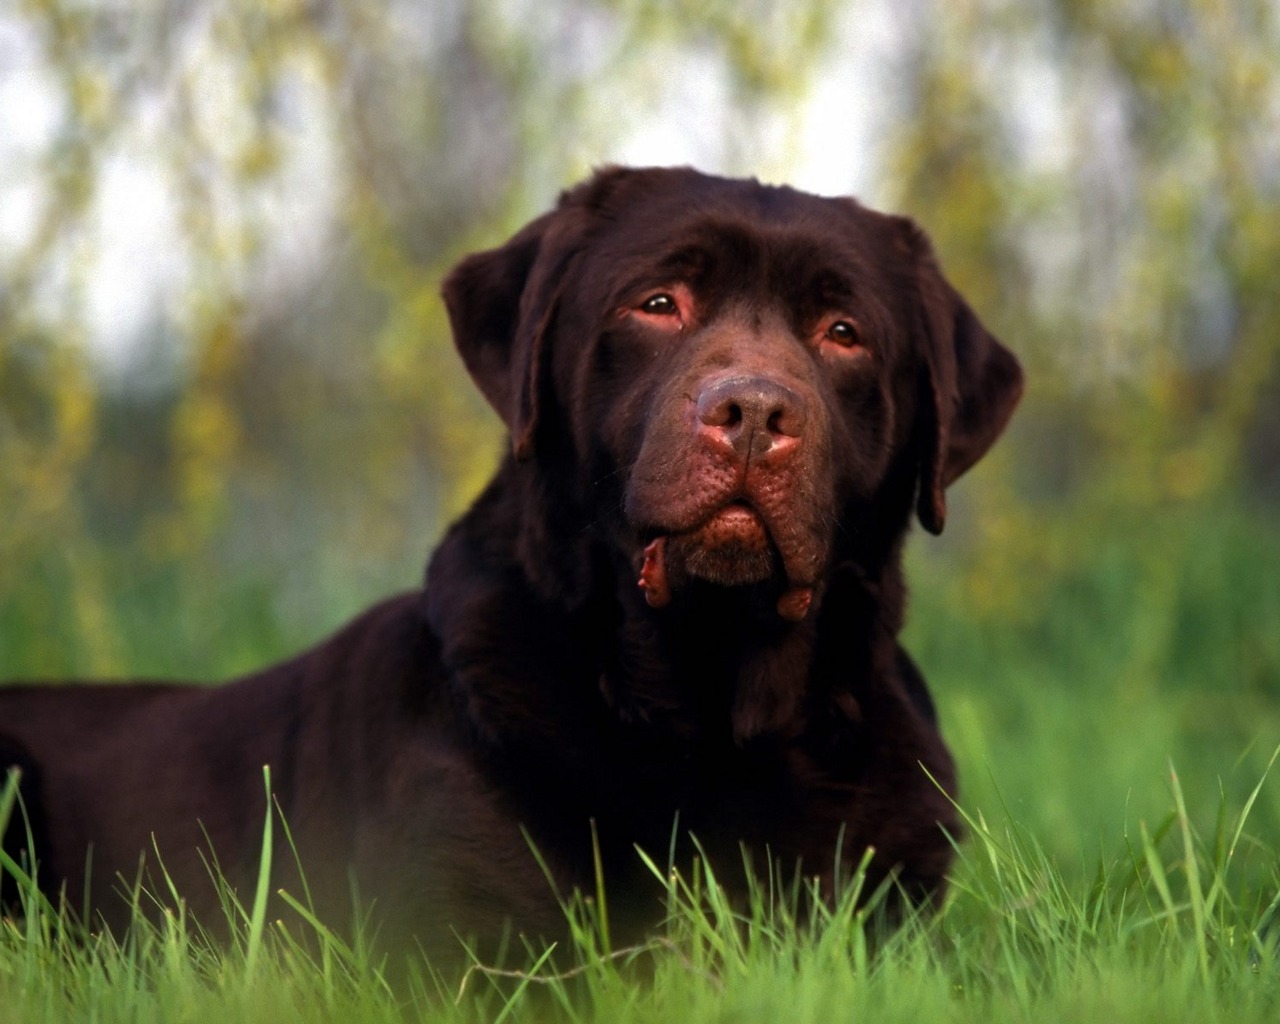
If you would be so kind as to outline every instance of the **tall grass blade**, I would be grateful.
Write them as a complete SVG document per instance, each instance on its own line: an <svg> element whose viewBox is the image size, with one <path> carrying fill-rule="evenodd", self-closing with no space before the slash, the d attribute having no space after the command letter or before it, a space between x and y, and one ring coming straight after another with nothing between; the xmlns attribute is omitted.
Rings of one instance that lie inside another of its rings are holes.
<svg viewBox="0 0 1280 1024"><path fill-rule="evenodd" d="M0 878L7 874L16 885L24 911L30 922L55 919L58 915L58 911L37 885L36 878L38 864L33 861L25 868L0 847ZM29 821L22 806L19 788L21 773L20 769L14 768L8 771L3 789L0 793L0 835L3 835L15 811L21 812L26 833L28 850L35 850L34 838Z"/></svg>
<svg viewBox="0 0 1280 1024"><path fill-rule="evenodd" d="M270 879L273 851L273 829L274 807L269 765L264 765L263 772L266 810L261 853L256 887L249 922L246 951L246 970L251 977L254 973L261 953L270 885Z"/></svg>
<svg viewBox="0 0 1280 1024"><path fill-rule="evenodd" d="M1280 746L1277 746L1264 769L1261 777L1245 802L1238 819L1236 827L1227 851L1226 859L1229 864L1234 857L1247 820L1269 775L1280 756Z"/></svg>
<svg viewBox="0 0 1280 1024"><path fill-rule="evenodd" d="M1169 921L1176 920L1178 911L1161 857L1144 823L1140 823L1139 827L1142 844L1142 850L1150 879L1156 889L1164 908L1163 915L1152 914L1157 918L1162 917Z"/></svg>
<svg viewBox="0 0 1280 1024"><path fill-rule="evenodd" d="M593 864L595 880L598 931L601 943L603 957L611 956L612 950L604 872L596 821L593 817L590 823L591 829Z"/></svg>
<svg viewBox="0 0 1280 1024"><path fill-rule="evenodd" d="M1202 979L1207 983L1210 977L1210 968L1207 941L1207 923L1206 903L1199 870L1199 860L1195 846L1195 837L1188 815L1183 792L1176 770L1171 763L1169 767L1171 784L1183 847L1184 864L1193 923L1198 962Z"/></svg>
<svg viewBox="0 0 1280 1024"><path fill-rule="evenodd" d="M17 768L12 768L7 771L3 789L0 793L0 836L4 833L17 802L18 788L21 778L21 770Z"/></svg>

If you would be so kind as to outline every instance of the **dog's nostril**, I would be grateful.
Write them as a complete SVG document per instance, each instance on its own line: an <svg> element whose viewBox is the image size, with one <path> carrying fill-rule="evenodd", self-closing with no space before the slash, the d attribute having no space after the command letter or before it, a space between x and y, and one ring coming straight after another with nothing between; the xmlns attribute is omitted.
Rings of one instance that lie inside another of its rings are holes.
<svg viewBox="0 0 1280 1024"><path fill-rule="evenodd" d="M725 428L737 427L743 420L743 410L732 396L719 387L709 387L700 394L697 405L698 419L707 426Z"/></svg>
<svg viewBox="0 0 1280 1024"><path fill-rule="evenodd" d="M767 422L767 428L771 433L791 437L800 437L804 430L806 418L803 404L797 399L795 402L781 405L772 412Z"/></svg>
<svg viewBox="0 0 1280 1024"><path fill-rule="evenodd" d="M746 437L758 431L777 436L800 437L806 421L804 402L794 391L770 379L757 377L732 377L711 382L700 392L697 403L697 415L703 425L736 434L741 430Z"/></svg>

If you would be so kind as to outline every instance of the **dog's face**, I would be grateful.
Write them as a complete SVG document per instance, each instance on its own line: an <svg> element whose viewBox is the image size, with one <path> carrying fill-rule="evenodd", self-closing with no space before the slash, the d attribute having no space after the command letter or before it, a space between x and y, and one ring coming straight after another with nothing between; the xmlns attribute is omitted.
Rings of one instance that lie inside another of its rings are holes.
<svg viewBox="0 0 1280 1024"><path fill-rule="evenodd" d="M477 382L511 430L517 458L542 461L542 485L573 496L558 502L630 560L650 606L672 604L691 581L767 590L783 620L803 620L831 565L849 557L861 538L900 535L913 500L927 529L943 528L946 486L980 457L1000 433L1021 392L1021 374L1015 359L989 335L938 271L923 234L908 221L875 213L852 202L679 170L607 170L573 191L504 247L464 260L446 283L445 293L459 350Z"/></svg>

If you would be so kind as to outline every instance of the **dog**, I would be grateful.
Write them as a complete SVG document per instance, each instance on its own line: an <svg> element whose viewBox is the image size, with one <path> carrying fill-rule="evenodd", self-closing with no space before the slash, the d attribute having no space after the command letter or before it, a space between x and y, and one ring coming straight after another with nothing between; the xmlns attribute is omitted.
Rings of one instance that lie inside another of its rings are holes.
<svg viewBox="0 0 1280 1024"><path fill-rule="evenodd" d="M897 640L904 619L903 541L914 519L936 535L947 517L946 491L1000 436L1022 393L1022 369L943 276L925 234L911 221L843 200L678 168L602 169L500 247L464 258L442 287L456 346L471 376L507 427L512 445L487 488L445 536L429 564L425 588L389 599L300 657L225 685L10 686L0 692L0 764L19 767L23 815L11 815L3 849L33 871L41 889L94 927L126 928L138 884L163 902L169 881L202 923L222 915L210 863L243 900L254 890L268 805L262 766L297 853L275 856L271 887L309 895L317 916L340 927L367 911L381 940L448 958L461 934L492 944L510 928L531 937L562 933L565 896L604 884L615 919L654 925L662 919L661 887L635 850L680 863L702 856L739 895L766 863L801 871L829 894L866 859L867 887L883 884L907 902L940 900L958 832L954 771L923 677Z"/></svg>

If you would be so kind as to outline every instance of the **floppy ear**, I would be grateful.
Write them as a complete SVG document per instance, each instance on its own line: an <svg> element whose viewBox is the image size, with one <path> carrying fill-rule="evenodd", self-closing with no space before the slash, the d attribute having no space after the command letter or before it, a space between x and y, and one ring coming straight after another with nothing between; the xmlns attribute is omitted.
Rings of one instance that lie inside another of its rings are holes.
<svg viewBox="0 0 1280 1024"><path fill-rule="evenodd" d="M565 266L577 248L573 244L581 214L564 206L531 222L503 246L466 257L447 277L442 288L456 347L477 386L508 427L517 459L532 456L539 415L539 393L546 337L554 321Z"/></svg>
<svg viewBox="0 0 1280 1024"><path fill-rule="evenodd" d="M946 488L978 461L1002 433L1023 392L1023 373L1017 360L982 324L966 302L943 276L925 234L912 224L916 244L918 285L926 337L922 402L926 427L922 447L917 513L923 526L934 535L942 532L946 516Z"/></svg>

